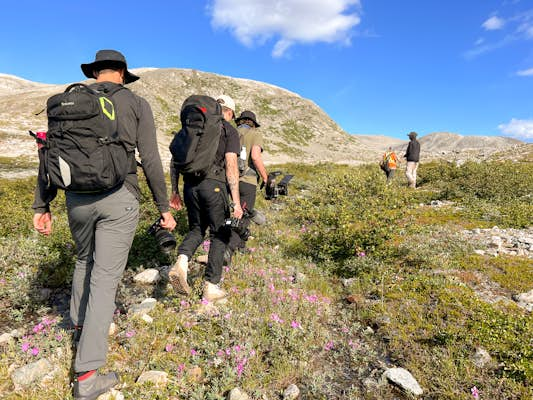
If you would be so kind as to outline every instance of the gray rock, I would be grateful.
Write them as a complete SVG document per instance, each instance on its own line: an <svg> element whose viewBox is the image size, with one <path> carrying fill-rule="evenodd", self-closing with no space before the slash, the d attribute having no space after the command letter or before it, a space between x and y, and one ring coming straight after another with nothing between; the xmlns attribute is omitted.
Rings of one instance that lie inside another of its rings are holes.
<svg viewBox="0 0 533 400"><path fill-rule="evenodd" d="M142 373L137 380L137 383L140 384L147 382L153 383L154 385L159 386L163 386L167 384L168 380L168 375L166 372L162 371L153 370L151 371L147 371Z"/></svg>
<svg viewBox="0 0 533 400"><path fill-rule="evenodd" d="M138 274L133 278L134 282L141 284L156 284L161 278L159 271L156 269L147 269L142 272Z"/></svg>
<svg viewBox="0 0 533 400"><path fill-rule="evenodd" d="M294 400L298 398L300 394L300 392L299 388L295 384L291 384L284 390L283 395L283 400Z"/></svg>
<svg viewBox="0 0 533 400"><path fill-rule="evenodd" d="M473 358L473 363L479 368L484 368L492 364L493 361L491 356L490 355L485 349L481 348L477 348L475 354Z"/></svg>
<svg viewBox="0 0 533 400"><path fill-rule="evenodd" d="M518 305L523 308L530 312L533 312L533 289L528 292L520 294L515 299Z"/></svg>
<svg viewBox="0 0 533 400"><path fill-rule="evenodd" d="M111 390L101 395L96 399L99 400L124 400L125 398L123 394L119 391L115 389L111 389Z"/></svg>
<svg viewBox="0 0 533 400"><path fill-rule="evenodd" d="M485 251L484 250L476 249L475 251L474 249L474 253L480 255L485 255Z"/></svg>
<svg viewBox="0 0 533 400"><path fill-rule="evenodd" d="M148 298L139 304L134 305L129 309L129 313L136 314L145 314L149 312L154 309L157 303L157 300L153 298Z"/></svg>
<svg viewBox="0 0 533 400"><path fill-rule="evenodd" d="M231 390L228 395L228 400L250 400L250 398L247 393L243 391L239 388L235 388Z"/></svg>
<svg viewBox="0 0 533 400"><path fill-rule="evenodd" d="M49 375L55 372L52 364L45 358L43 358L31 363L17 369L12 372L11 377L15 387L15 390L19 390L29 386L35 383L38 383Z"/></svg>
<svg viewBox="0 0 533 400"><path fill-rule="evenodd" d="M9 333L5 333L1 335L0 336L0 345L11 343L13 340L13 336Z"/></svg>
<svg viewBox="0 0 533 400"><path fill-rule="evenodd" d="M419 396L423 394L423 390L418 383L411 374L410 372L402 368L390 368L384 372L383 377L387 380L398 386L404 390L416 396Z"/></svg>

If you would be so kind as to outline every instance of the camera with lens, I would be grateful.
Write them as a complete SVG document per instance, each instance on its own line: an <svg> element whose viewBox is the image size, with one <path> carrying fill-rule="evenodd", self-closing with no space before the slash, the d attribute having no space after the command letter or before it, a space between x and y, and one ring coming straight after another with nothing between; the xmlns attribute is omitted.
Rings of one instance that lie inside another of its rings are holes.
<svg viewBox="0 0 533 400"><path fill-rule="evenodd" d="M283 174L281 171L275 171L268 174L265 190L265 198L268 200L276 198L281 195L285 196L288 195L288 182L292 179L294 175L286 174L278 183L276 178Z"/></svg>
<svg viewBox="0 0 533 400"><path fill-rule="evenodd" d="M166 229L161 226L161 219L159 218L148 228L147 232L154 237L159 247L163 252L168 254L173 251L176 246L176 240L173 234Z"/></svg>
<svg viewBox="0 0 533 400"><path fill-rule="evenodd" d="M246 241L250 237L251 233L244 221L246 217L249 218L248 210L244 209L243 217L240 219L233 217L227 218L225 221L225 225L239 235L242 240Z"/></svg>

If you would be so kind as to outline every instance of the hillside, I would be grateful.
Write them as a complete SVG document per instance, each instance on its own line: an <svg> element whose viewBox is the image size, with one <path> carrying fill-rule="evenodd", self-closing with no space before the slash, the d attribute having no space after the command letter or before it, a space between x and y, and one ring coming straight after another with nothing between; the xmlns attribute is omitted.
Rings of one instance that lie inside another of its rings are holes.
<svg viewBox="0 0 533 400"><path fill-rule="evenodd" d="M142 69L135 71L143 78L129 86L134 91L148 100L152 107L158 130L158 139L163 159L169 161L168 146L171 139L171 132L179 128L179 109L184 99L191 94L202 93L213 96L223 93L229 94L236 100L238 112L249 108L256 113L261 124L265 140L265 160L270 163L293 161L315 162L328 161L351 163L359 163L371 159L353 137L346 133L313 102L276 86L250 80L234 78L192 70L176 69ZM47 99L51 94L63 90L67 85L29 85L21 81L20 85L12 85L12 89L8 93L0 92L0 99L3 106L0 112L0 156L16 156L24 154L35 158L34 144L27 134L28 129L37 130L46 128L45 112L37 115L43 108ZM0 87L6 82L11 79L0 75Z"/></svg>
<svg viewBox="0 0 533 400"><path fill-rule="evenodd" d="M172 131L179 129L179 109L184 99L191 94L201 93L213 96L223 93L231 95L236 101L238 112L249 108L257 114L265 140L265 163L270 164L289 162L303 162L307 163L328 162L358 164L376 161L387 147L392 146L401 153L408 142L386 136L350 135L344 131L319 107L313 102L287 90L266 83L245 79L235 78L188 69L169 69L141 68L134 71L143 78L128 86L134 91L147 99L151 104L156 122L160 152L165 164L169 161L168 145L172 137ZM28 130L46 130L46 116L43 109L49 96L63 90L68 85L50 85L32 82L13 76L0 74L0 165L6 165L1 160L11 160L35 162L37 158L34 141L28 134ZM434 133L420 137L423 159L454 156L454 158L478 158L479 153L486 155L513 148L522 142L509 138L463 136L446 133ZM7 175L0 170L2 177Z"/></svg>

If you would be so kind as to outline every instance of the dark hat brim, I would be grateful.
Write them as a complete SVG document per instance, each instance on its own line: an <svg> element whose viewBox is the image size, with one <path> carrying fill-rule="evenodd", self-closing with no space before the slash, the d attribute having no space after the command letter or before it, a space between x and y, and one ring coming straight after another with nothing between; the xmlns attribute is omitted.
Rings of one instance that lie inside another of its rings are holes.
<svg viewBox="0 0 533 400"><path fill-rule="evenodd" d="M112 66L116 67L116 66L120 65L120 68L125 68L124 79L124 84L128 84L137 81L140 77L131 73L127 68L127 66L125 63L118 61L94 61L96 62L85 64L81 64L81 68L84 75L88 78L94 79L94 71L103 69L107 66Z"/></svg>
<svg viewBox="0 0 533 400"><path fill-rule="evenodd" d="M253 121L256 127L260 127L260 125L257 121L255 117L255 114L252 113L247 111L243 111L240 116L234 120L237 123L243 119L247 119Z"/></svg>

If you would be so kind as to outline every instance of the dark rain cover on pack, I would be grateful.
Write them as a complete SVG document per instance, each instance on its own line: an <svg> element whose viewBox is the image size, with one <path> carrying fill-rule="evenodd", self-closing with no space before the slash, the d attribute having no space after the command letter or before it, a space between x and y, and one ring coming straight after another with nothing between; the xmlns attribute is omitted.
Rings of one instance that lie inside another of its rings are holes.
<svg viewBox="0 0 533 400"><path fill-rule="evenodd" d="M210 172L214 165L216 153L219 145L222 127L222 108L212 97L201 95L192 95L185 100L181 108L180 117L182 125L182 129L176 133L169 147L172 154L174 166L179 173L199 177L205 177Z"/></svg>
<svg viewBox="0 0 533 400"><path fill-rule="evenodd" d="M96 91L81 83L76 83L69 86L64 92L50 97L47 102L48 129L46 142L43 148L43 159L48 177L50 183L59 188L70 191L79 192L102 192L113 188L121 184L125 179L131 163L131 158L124 144L119 137L117 129L117 117L111 96L119 90L127 88L120 86L107 93Z"/></svg>

